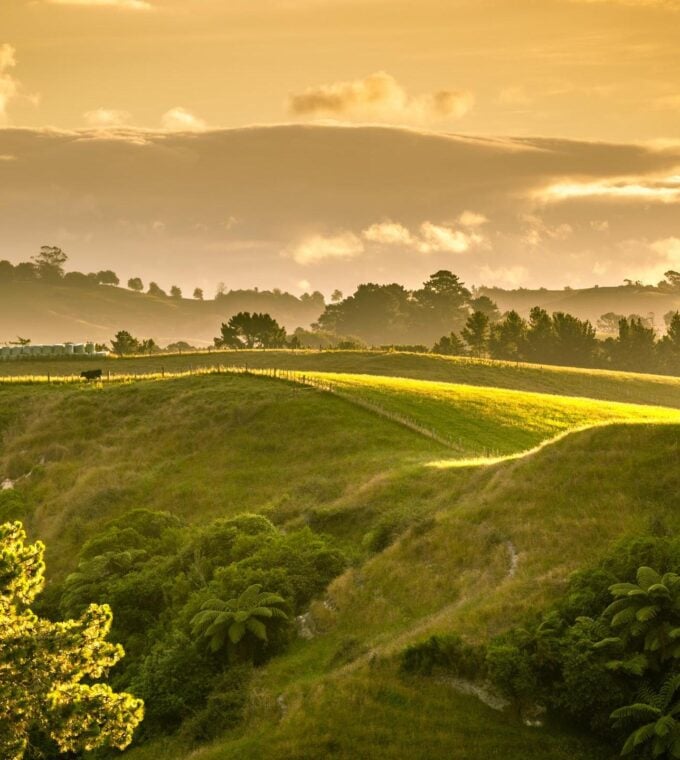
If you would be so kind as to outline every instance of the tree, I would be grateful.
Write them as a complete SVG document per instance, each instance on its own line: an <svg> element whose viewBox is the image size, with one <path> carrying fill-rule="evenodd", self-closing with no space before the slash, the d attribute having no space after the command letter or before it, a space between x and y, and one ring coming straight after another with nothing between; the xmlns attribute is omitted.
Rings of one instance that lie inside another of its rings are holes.
<svg viewBox="0 0 680 760"><path fill-rule="evenodd" d="M469 316L461 333L461 335L470 348L471 352L474 356L481 357L487 353L489 337L489 317L482 312L476 311Z"/></svg>
<svg viewBox="0 0 680 760"><path fill-rule="evenodd" d="M551 363L555 357L555 337L552 320L547 311L537 306L530 309L529 326L527 334L527 356L529 361Z"/></svg>
<svg viewBox="0 0 680 760"><path fill-rule="evenodd" d="M182 292L181 290L178 286L174 285L170 287L170 297L174 299L181 299L182 297Z"/></svg>
<svg viewBox="0 0 680 760"><path fill-rule="evenodd" d="M614 312L608 312L601 315L597 322L597 327L600 332L608 336L614 336L618 334L620 321L626 317L622 314L618 314Z"/></svg>
<svg viewBox="0 0 680 760"><path fill-rule="evenodd" d="M260 584L252 584L237 597L226 601L216 598L210 599L203 604L200 611L191 621L193 635L208 639L211 651L217 652L227 644L232 655L236 653L239 642L250 637L263 642L268 641L266 621L273 621L277 619L288 619L285 613L278 605L284 604L284 599L277 594L262 592Z"/></svg>
<svg viewBox="0 0 680 760"><path fill-rule="evenodd" d="M221 325L221 334L214 339L215 347L244 348L275 348L284 347L286 342L286 331L269 314L259 313L240 312L230 318L228 322Z"/></svg>
<svg viewBox="0 0 680 760"><path fill-rule="evenodd" d="M21 262L14 267L14 279L20 281L30 281L35 280L38 276L38 268L33 262Z"/></svg>
<svg viewBox="0 0 680 760"><path fill-rule="evenodd" d="M97 282L100 284L105 285L118 286L120 282L119 278L113 270L101 270L96 274Z"/></svg>
<svg viewBox="0 0 680 760"><path fill-rule="evenodd" d="M621 652L621 657L609 663L609 667L640 675L651 666L657 671L667 660L680 658L680 576L674 573L667 573L662 576L650 567L643 566L638 569L635 583L618 583L611 586L610 591L616 598L603 613L611 629L611 634L598 643L596 647L606 649L615 648Z"/></svg>
<svg viewBox="0 0 680 760"><path fill-rule="evenodd" d="M226 286L224 282L219 282L216 289L215 298L217 299L222 297L226 295Z"/></svg>
<svg viewBox="0 0 680 760"><path fill-rule="evenodd" d="M460 356L465 354L465 347L461 339L453 332L448 335L442 336L434 345L431 352L438 354L447 355Z"/></svg>
<svg viewBox="0 0 680 760"><path fill-rule="evenodd" d="M623 318L619 320L618 329L618 337L610 346L611 357L614 364L620 369L639 370L650 370L655 363L656 335L654 329L645 325L642 318L632 315L629 319Z"/></svg>
<svg viewBox="0 0 680 760"><path fill-rule="evenodd" d="M193 292L193 298L197 300L203 300L204 298L204 292L202 288L198 287L196 287Z"/></svg>
<svg viewBox="0 0 680 760"><path fill-rule="evenodd" d="M113 352L120 356L138 353L140 347L139 339L134 338L129 332L124 330L117 333L111 343Z"/></svg>
<svg viewBox="0 0 680 760"><path fill-rule="evenodd" d="M63 277L64 273L63 267L68 257L58 246L42 246L38 255L32 257L39 278L49 281L58 281Z"/></svg>
<svg viewBox="0 0 680 760"><path fill-rule="evenodd" d="M358 286L354 294L337 303L328 304L318 320L319 329L339 335L354 335L370 343L376 344L408 342L410 332L414 327L414 315L417 305L403 286L396 283L381 285L373 283L365 283ZM444 332L445 327L434 333L432 340Z"/></svg>
<svg viewBox="0 0 680 760"><path fill-rule="evenodd" d="M343 300L343 292L338 289L336 289L332 292L331 297L331 302L334 303L338 303Z"/></svg>
<svg viewBox="0 0 680 760"><path fill-rule="evenodd" d="M663 273L666 280L671 289L676 290L680 290L680 273L674 270L670 270Z"/></svg>
<svg viewBox="0 0 680 760"><path fill-rule="evenodd" d="M150 354L157 353L161 350L156 343L152 338L142 340L139 344L138 353Z"/></svg>
<svg viewBox="0 0 680 760"><path fill-rule="evenodd" d="M554 345L556 354L555 358L558 363L570 366L591 366L594 360L597 344L595 331L590 322L580 320L572 315L561 312L555 312L552 316L552 322L555 341Z"/></svg>
<svg viewBox="0 0 680 760"><path fill-rule="evenodd" d="M134 730L143 718L143 702L126 693L114 693L107 684L92 682L105 675L124 655L123 648L105 641L113 619L108 605L90 605L79 619L56 622L39 618L28 608L44 587L44 545L40 542L27 545L25 532L20 522L0 525L0 648L2 655L0 674L0 755L8 760L22 760L31 740L52 740L63 753L87 751L106 746L124 749L131 741Z"/></svg>
<svg viewBox="0 0 680 760"><path fill-rule="evenodd" d="M680 675L677 674L668 678L657 692L648 688L641 690L642 701L612 711L611 718L616 721L615 727L620 728L631 722L642 724L629 735L621 751L621 756L641 751L647 746L651 751L652 758L680 758L680 723L677 718L680 711L680 700L677 696L680 686Z"/></svg>
<svg viewBox="0 0 680 760"><path fill-rule="evenodd" d="M419 334L429 341L447 331L457 331L462 328L469 313L468 303L471 294L457 276L448 270L439 270L430 276L421 289L414 292L413 297L416 304L420 307L415 314L415 321L419 328Z"/></svg>
<svg viewBox="0 0 680 760"><path fill-rule="evenodd" d="M143 291L144 287L142 280L138 277L133 277L128 280L127 284L128 288L134 291L139 292Z"/></svg>
<svg viewBox="0 0 680 760"><path fill-rule="evenodd" d="M480 311L487 315L492 323L499 320L501 315L496 303L492 299L485 295L482 295L477 297L470 299L469 304L474 311Z"/></svg>
<svg viewBox="0 0 680 760"><path fill-rule="evenodd" d="M149 285L147 293L150 295L161 297L165 297L166 295L165 291L162 290L158 284L152 281Z"/></svg>
<svg viewBox="0 0 680 760"><path fill-rule="evenodd" d="M491 326L489 342L489 352L493 358L517 361L524 359L526 355L527 325L517 312L513 310L507 313L502 320Z"/></svg>
<svg viewBox="0 0 680 760"><path fill-rule="evenodd" d="M674 312L669 312L665 317L667 324L667 330L666 334L661 340L657 346L662 364L665 370L677 373L680 369L680 312L676 311Z"/></svg>

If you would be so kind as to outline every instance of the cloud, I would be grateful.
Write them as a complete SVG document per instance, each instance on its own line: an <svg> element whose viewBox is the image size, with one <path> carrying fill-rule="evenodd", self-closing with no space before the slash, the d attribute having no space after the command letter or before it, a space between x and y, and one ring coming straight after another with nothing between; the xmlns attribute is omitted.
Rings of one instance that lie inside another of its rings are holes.
<svg viewBox="0 0 680 760"><path fill-rule="evenodd" d="M409 230L401 224L392 222L382 222L371 225L362 232L362 236L368 241L385 245L396 245L398 244L408 246L413 244L413 238Z"/></svg>
<svg viewBox="0 0 680 760"><path fill-rule="evenodd" d="M56 5L72 6L95 7L104 7L117 8L135 11L148 11L153 10L153 5L145 0L46 0L47 4Z"/></svg>
<svg viewBox="0 0 680 760"><path fill-rule="evenodd" d="M474 97L470 92L459 90L443 90L419 96L412 96L390 75L385 72L377 72L359 80L338 82L311 87L300 93L291 95L289 99L289 109L295 116L333 117L357 121L412 124L425 124L459 119L471 110L474 104Z"/></svg>
<svg viewBox="0 0 680 760"><path fill-rule="evenodd" d="M680 238L676 237L670 237L653 242L651 246L652 250L662 256L663 260L662 264L671 268L680 268Z"/></svg>
<svg viewBox="0 0 680 760"><path fill-rule="evenodd" d="M482 244L485 239L477 233L455 229L453 225L443 224L437 224L427 221L420 224L417 233L412 233L404 224L390 222L375 223L362 231L362 236L366 241L386 246L400 246L404 248L410 248L424 254L437 252L456 253L464 253L474 246ZM484 216L465 211L459 218L460 225L473 228L488 222Z"/></svg>
<svg viewBox="0 0 680 760"><path fill-rule="evenodd" d="M462 226L467 227L476 228L488 223L487 217L481 214L466 210L459 216L458 221Z"/></svg>
<svg viewBox="0 0 680 760"><path fill-rule="evenodd" d="M207 125L205 121L184 108L180 107L175 107L166 112L162 117L161 122L163 129L170 131L203 131L207 129Z"/></svg>
<svg viewBox="0 0 680 760"><path fill-rule="evenodd" d="M607 180L592 182L560 182L551 185L539 191L538 195L544 200L550 202L556 202L574 199L589 198L595 198L638 201L643 200L650 202L673 203L680 200L680 176L674 175L660 179L643 179L633 178L618 180Z"/></svg>
<svg viewBox="0 0 680 760"><path fill-rule="evenodd" d="M293 260L302 265L315 264L328 260L351 259L361 255L364 251L364 246L361 240L351 232L346 232L341 234L333 236L314 235L303 240L285 251L286 255L290 256Z"/></svg>
<svg viewBox="0 0 680 760"><path fill-rule="evenodd" d="M123 126L131 120L131 115L128 111L114 109L99 108L86 112L82 115L89 126L103 128L108 127Z"/></svg>
<svg viewBox="0 0 680 760"><path fill-rule="evenodd" d="M522 266L529 272L522 286L590 285L601 276L592 273L597 261L608 266L599 284L614 284L637 274L636 266L657 266L663 255L649 247L652 243L679 237L678 204L589 194L547 204L540 193L546 188L567 183L617 185L624 176L627 183L650 187L679 173L680 143L626 144L539 138L474 138L392 127L294 125L190 132L128 128L110 130L0 129L0 154L17 158L0 162L0 258L28 259L45 239L59 246L59 229L83 236L62 241L75 269L115 269L121 277L139 276L190 286L198 276L235 287L274 287L306 277L320 290L351 290L359 282L400 280L413 288L437 268L453 269L469 284L479 283L479 267L486 266L508 282ZM166 225L163 233L152 228L159 219ZM608 231L591 222L609 222Z"/></svg>
<svg viewBox="0 0 680 760"><path fill-rule="evenodd" d="M473 246L483 242L483 238L475 233L467 233L447 225L435 224L428 221L423 223L420 227L421 239L418 245L418 249L421 253L444 252L460 254L466 252Z"/></svg>
<svg viewBox="0 0 680 760"><path fill-rule="evenodd" d="M9 71L16 66L16 49L7 43L0 45L0 124L5 124L8 120L8 116L7 109L10 102L17 96L19 89L19 84Z"/></svg>

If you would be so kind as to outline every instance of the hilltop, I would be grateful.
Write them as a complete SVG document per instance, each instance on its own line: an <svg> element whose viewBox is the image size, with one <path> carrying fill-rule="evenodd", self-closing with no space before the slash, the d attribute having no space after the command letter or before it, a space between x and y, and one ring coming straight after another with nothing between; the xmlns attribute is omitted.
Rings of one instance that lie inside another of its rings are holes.
<svg viewBox="0 0 680 760"><path fill-rule="evenodd" d="M595 326L602 315L609 313L625 315L636 314L646 318L653 314L653 324L657 330L665 331L664 314L680 309L680 292L656 287L635 284L620 286L598 286L587 288L567 288L560 290L553 290L542 288L533 289L523 288L512 290L495 287L479 287L478 292L491 298L502 312L510 310L514 310L526 317L532 307L539 306L550 313L559 311L571 314L581 319L588 319Z"/></svg>
<svg viewBox="0 0 680 760"><path fill-rule="evenodd" d="M62 343L66 341L108 343L118 330L126 330L135 335L152 338L162 345L182 341L198 346L212 345L213 339L219 332L220 324L239 311L266 311L289 330L308 326L317 319L323 308L323 301L311 297L300 299L287 293L244 291L229 292L217 299L201 301L192 299L157 296L108 285L78 287L39 281L19 281L3 282L0 278L0 341L13 340L19 335L31 338L33 343Z"/></svg>

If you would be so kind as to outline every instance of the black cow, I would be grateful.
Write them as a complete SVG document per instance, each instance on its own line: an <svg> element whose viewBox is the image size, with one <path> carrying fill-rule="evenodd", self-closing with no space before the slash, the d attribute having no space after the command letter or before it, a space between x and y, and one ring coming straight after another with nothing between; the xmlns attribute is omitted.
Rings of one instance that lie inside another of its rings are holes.
<svg viewBox="0 0 680 760"><path fill-rule="evenodd" d="M92 370L85 370L80 373L80 377L85 379L89 381L90 380L97 380L101 379L102 375L102 369L94 369Z"/></svg>

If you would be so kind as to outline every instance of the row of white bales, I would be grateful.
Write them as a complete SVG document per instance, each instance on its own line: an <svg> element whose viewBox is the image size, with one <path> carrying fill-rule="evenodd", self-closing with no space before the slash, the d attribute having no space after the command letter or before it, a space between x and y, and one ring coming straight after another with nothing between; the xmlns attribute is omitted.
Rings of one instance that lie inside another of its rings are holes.
<svg viewBox="0 0 680 760"><path fill-rule="evenodd" d="M59 356L104 357L108 355L108 351L96 351L94 342L87 342L85 343L43 344L15 345L8 345L0 346L0 361L18 359L31 357L31 358L47 356Z"/></svg>

